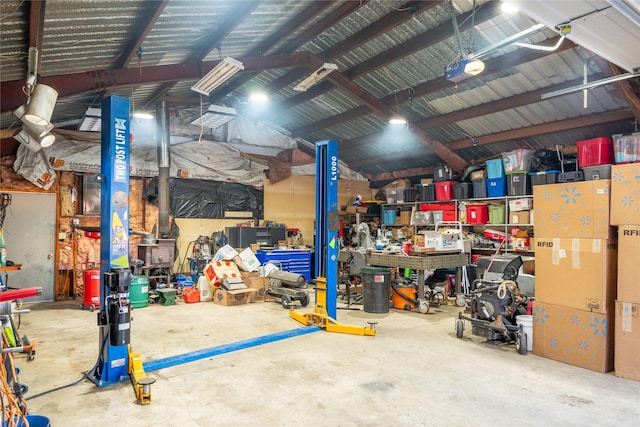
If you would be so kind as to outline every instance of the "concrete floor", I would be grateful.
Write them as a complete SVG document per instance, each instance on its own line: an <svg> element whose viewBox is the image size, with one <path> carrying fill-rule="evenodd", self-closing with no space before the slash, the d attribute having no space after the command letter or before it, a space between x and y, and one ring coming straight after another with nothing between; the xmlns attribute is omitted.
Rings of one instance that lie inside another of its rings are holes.
<svg viewBox="0 0 640 427"><path fill-rule="evenodd" d="M152 404L138 405L129 381L102 389L87 381L29 400L30 413L48 416L52 426L254 426L553 426L640 426L640 383L582 369L529 354L518 355L513 345L495 345L467 333L463 339L455 338L454 319L460 308L446 305L425 315L393 309L387 314L369 314L362 311L338 310L338 321L363 327L369 319L379 321L375 338L320 331L152 372L157 381L152 388ZM131 346L147 361L302 327L279 304L269 301L225 308L211 303L179 304L171 307L155 305L133 311ZM30 386L27 397L77 381L95 363L98 353L98 330L95 313L80 309L79 300L25 305L33 311L22 316L20 331L39 343L35 361L27 362L24 354L16 357L21 372L20 381Z"/></svg>

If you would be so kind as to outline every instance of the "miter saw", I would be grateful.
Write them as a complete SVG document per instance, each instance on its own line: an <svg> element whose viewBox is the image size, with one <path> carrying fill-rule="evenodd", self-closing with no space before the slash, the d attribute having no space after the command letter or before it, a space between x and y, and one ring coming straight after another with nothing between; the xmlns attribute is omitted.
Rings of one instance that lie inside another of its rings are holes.
<svg viewBox="0 0 640 427"><path fill-rule="evenodd" d="M502 277L496 280L492 279L477 279L473 282L471 295L466 312L470 312L471 316L465 316L461 311L456 321L456 334L458 338L462 338L466 319L472 326L472 334L484 337L489 341L515 342L517 351L521 354L527 354L527 336L523 329L522 325L517 325L516 316L527 314L527 305L530 299L521 293L516 281L520 268L523 263L521 257L517 256L504 263ZM489 265L485 270L491 270L491 260Z"/></svg>

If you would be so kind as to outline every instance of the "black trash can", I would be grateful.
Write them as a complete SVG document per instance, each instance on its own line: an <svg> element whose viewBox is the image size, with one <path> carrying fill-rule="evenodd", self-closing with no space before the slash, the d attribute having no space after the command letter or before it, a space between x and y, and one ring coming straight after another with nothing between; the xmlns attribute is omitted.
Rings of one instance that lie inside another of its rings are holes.
<svg viewBox="0 0 640 427"><path fill-rule="evenodd" d="M388 268L374 267L361 267L361 272L363 280L363 308L366 313L388 313L390 306L390 294L391 272Z"/></svg>

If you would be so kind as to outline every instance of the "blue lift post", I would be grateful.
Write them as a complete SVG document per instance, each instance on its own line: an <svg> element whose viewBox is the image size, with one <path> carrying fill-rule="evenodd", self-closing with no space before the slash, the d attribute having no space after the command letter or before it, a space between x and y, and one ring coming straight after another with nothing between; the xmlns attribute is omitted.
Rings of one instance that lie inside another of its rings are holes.
<svg viewBox="0 0 640 427"><path fill-rule="evenodd" d="M129 269L129 175L130 141L130 119L129 115L130 103L128 99L115 96L110 96L102 101L101 152L101 223L100 234L101 238L100 251L100 309L98 313L99 337L99 359L91 379L99 387L119 382L128 377L128 368L130 328L129 286L131 282L131 273Z"/></svg>
<svg viewBox="0 0 640 427"><path fill-rule="evenodd" d="M336 320L337 310L338 268L338 253L339 249L338 234L340 224L338 204L338 184L339 180L338 143L334 140L316 142L316 194L315 255L316 277L315 296L316 306L312 312L303 314L291 309L290 314L292 318L305 325L311 325L320 327L329 332L335 332L359 335L372 336L376 334L374 327L375 322L370 323L370 328L341 324Z"/></svg>
<svg viewBox="0 0 640 427"><path fill-rule="evenodd" d="M337 313L337 279L338 275L337 264L339 246L338 241L339 220L338 197L338 181L339 177L338 166L338 142L334 140L318 141L316 147L316 233L314 241L315 249L315 256L316 276L326 277L326 310L329 317L336 319Z"/></svg>

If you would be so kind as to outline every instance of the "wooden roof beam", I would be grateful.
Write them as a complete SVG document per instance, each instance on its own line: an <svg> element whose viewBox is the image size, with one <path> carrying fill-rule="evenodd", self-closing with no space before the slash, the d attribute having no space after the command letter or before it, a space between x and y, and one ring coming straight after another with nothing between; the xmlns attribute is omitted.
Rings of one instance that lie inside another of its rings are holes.
<svg viewBox="0 0 640 427"><path fill-rule="evenodd" d="M341 56L357 48L404 23L418 15L425 12L438 5L441 1L426 2L424 1L411 1L399 7L402 11L406 10L410 13L399 13L395 10L388 14L349 37L337 43L321 53L322 56L327 62ZM280 90L306 75L306 69L294 69L270 83L264 89L271 93L276 92ZM327 28L340 19L334 19L328 22Z"/></svg>
<svg viewBox="0 0 640 427"><path fill-rule="evenodd" d="M167 5L168 0L164 0L160 1L150 2L145 3L149 6L149 12L140 18L135 26L137 29L136 33L128 44L124 51L124 54L115 62L115 68L121 68L126 67L135 55L145 39L154 26Z"/></svg>
<svg viewBox="0 0 640 427"><path fill-rule="evenodd" d="M216 60L197 64L193 63L144 67L142 74L138 69L128 68L112 70L89 71L82 73L48 76L40 79L40 83L46 84L56 89L59 94L59 99L72 95L103 90L109 88L141 84L148 84L197 79L201 76L202 72L206 73L215 67L220 61ZM274 55L254 57L236 58L243 62L246 71L255 71L308 65L310 58L310 53L303 52L286 55ZM12 110L22 104L25 98L22 90L23 80L14 80L10 81L0 82L0 91L3 96L1 107L2 112Z"/></svg>
<svg viewBox="0 0 640 427"><path fill-rule="evenodd" d="M481 136L475 138L479 145L493 144L527 138L550 133L560 132L587 127L592 127L627 119L633 120L633 112L629 109L624 109L597 114L552 122L539 125ZM348 162L349 167L356 169L364 167L383 163L386 161L395 162L427 155L431 153L425 152L413 153L411 155L387 156L383 159L378 157L358 160L352 162ZM467 138L446 145L453 150L459 150L473 147L471 140ZM369 135L362 139L373 138Z"/></svg>
<svg viewBox="0 0 640 427"><path fill-rule="evenodd" d="M342 73L353 80L362 75L375 71L412 54L453 36L453 28L450 18L436 27L379 54L347 70ZM479 24L495 17L500 11L500 7L499 2L488 2L475 11L475 24ZM457 17L459 21L466 22L460 29L464 29L466 25L470 25L470 18L472 10ZM315 96L296 96L297 103L306 102ZM330 85L325 82L318 85L322 87L325 92L331 89ZM290 108L296 105L287 102L287 107Z"/></svg>
<svg viewBox="0 0 640 427"><path fill-rule="evenodd" d="M409 178L420 176L432 175L434 170L433 165L428 167L414 168L397 171L389 172L385 172L377 174L362 174L371 182L389 181L398 179Z"/></svg>
<svg viewBox="0 0 640 427"><path fill-rule="evenodd" d="M479 75L471 77L464 82L468 82L481 77L485 79L488 74L501 71L525 64L548 55L555 54L576 46L566 39L558 50L552 52L528 50L523 50L517 53L513 53L506 55L502 55L485 61L485 71ZM299 128L292 131L292 135L302 137L321 129L343 122L352 120L369 114L370 110L363 105L345 112L329 117ZM452 83L442 76L414 87L413 99L423 97L452 87ZM389 95L380 100L387 105L396 105L398 98L401 105L409 101L406 97L400 97L407 91L405 89ZM542 45L554 45L560 36L545 41ZM322 93L325 88L318 88L318 94ZM301 97L294 102L301 102Z"/></svg>
<svg viewBox="0 0 640 427"><path fill-rule="evenodd" d="M633 119L635 114L629 109L623 109L574 118L517 129L474 138L478 145L484 145L520 139L545 134L558 132L612 122L628 119ZM468 138L447 144L451 149L456 150L473 147L472 141Z"/></svg>
<svg viewBox="0 0 640 427"><path fill-rule="evenodd" d="M323 1L319 2L314 2L286 25L266 39L258 46L249 53L249 55L263 55L270 50L278 43L289 36L299 28L313 19L328 7L332 5L335 1ZM273 53L287 53L293 51L315 37L319 33L323 31L334 23L350 13L356 8L361 6L356 2L346 2L332 13L295 37L294 39L287 42L286 47L279 48ZM246 73L227 84L224 89L214 94L210 99L213 103L231 93L246 83L254 77L254 73Z"/></svg>
<svg viewBox="0 0 640 427"><path fill-rule="evenodd" d="M336 70L329 74L327 77L334 85L344 90L377 113L386 119L390 119L396 115L396 112L373 95ZM464 159L441 143L433 138L421 129L409 123L408 128L421 142L427 146L453 169L461 173L468 164ZM313 55L310 64L314 70L323 64L323 60Z"/></svg>

